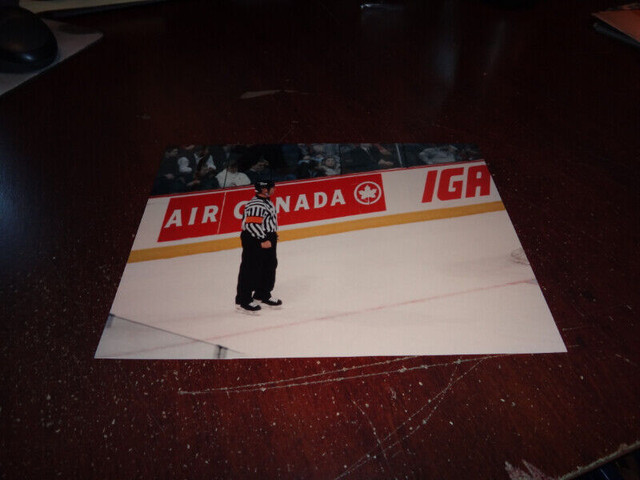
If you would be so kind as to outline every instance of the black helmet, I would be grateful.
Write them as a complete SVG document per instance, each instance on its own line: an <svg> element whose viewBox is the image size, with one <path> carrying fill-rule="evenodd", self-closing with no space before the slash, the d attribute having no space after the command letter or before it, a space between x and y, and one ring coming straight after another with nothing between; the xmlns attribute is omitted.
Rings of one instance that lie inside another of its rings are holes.
<svg viewBox="0 0 640 480"><path fill-rule="evenodd" d="M271 188L275 186L274 182L270 180L257 180L254 185L256 192L259 193L264 189L270 190Z"/></svg>

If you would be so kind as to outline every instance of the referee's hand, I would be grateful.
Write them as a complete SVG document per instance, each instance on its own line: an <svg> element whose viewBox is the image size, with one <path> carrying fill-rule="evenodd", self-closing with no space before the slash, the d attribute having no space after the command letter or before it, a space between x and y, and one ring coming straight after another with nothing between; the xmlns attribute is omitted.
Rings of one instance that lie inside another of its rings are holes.
<svg viewBox="0 0 640 480"><path fill-rule="evenodd" d="M272 244L271 244L270 240L267 240L261 243L261 247L265 249L271 248Z"/></svg>

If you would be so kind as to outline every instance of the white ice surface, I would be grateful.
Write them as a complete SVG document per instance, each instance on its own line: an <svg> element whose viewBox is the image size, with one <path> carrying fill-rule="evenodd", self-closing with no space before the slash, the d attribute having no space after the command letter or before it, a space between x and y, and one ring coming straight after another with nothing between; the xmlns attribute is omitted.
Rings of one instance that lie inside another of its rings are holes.
<svg viewBox="0 0 640 480"><path fill-rule="evenodd" d="M510 254L521 246L505 211L378 228L279 243L278 250L279 265L274 295L284 300L283 310L262 310L259 316L242 315L234 311L234 297L241 250L237 249L127 265L111 313L125 320L113 322L106 329L95 357L144 358L212 358L221 345L230 357L298 357L566 352L566 350L529 265L514 262ZM144 324L156 333L145 334ZM166 332L165 341L157 332ZM136 325L127 327L127 319Z"/></svg>

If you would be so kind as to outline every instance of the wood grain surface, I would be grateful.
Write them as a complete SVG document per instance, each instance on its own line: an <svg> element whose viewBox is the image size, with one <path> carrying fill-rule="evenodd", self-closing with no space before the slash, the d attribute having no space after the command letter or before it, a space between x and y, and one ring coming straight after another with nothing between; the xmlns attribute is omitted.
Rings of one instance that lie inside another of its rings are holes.
<svg viewBox="0 0 640 480"><path fill-rule="evenodd" d="M0 98L0 373L0 478L74 478L491 479L570 478L640 446L640 276L640 51L594 32L590 13L612 6L604 0L533 1L516 8L504 2L461 1L397 2L363 8L354 1L175 1L66 18L72 26L104 31L103 40ZM116 361L93 358L164 148L171 144L212 143L360 142L475 142L482 150L568 349L568 354L497 356L289 359L226 361ZM247 92L278 91L257 97Z"/></svg>

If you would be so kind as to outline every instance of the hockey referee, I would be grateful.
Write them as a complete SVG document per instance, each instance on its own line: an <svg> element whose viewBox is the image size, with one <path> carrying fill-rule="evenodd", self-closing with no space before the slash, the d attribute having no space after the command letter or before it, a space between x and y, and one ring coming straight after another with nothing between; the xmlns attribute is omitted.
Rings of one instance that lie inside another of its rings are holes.
<svg viewBox="0 0 640 480"><path fill-rule="evenodd" d="M270 198L276 189L273 181L259 181L255 183L256 196L247 203L243 212L241 239L242 247L242 257L238 277L237 292L235 300L237 310L243 313L254 314L261 310L261 305L273 308L280 308L283 302L270 296L275 284L277 261L276 249L277 241L277 215L275 207Z"/></svg>

